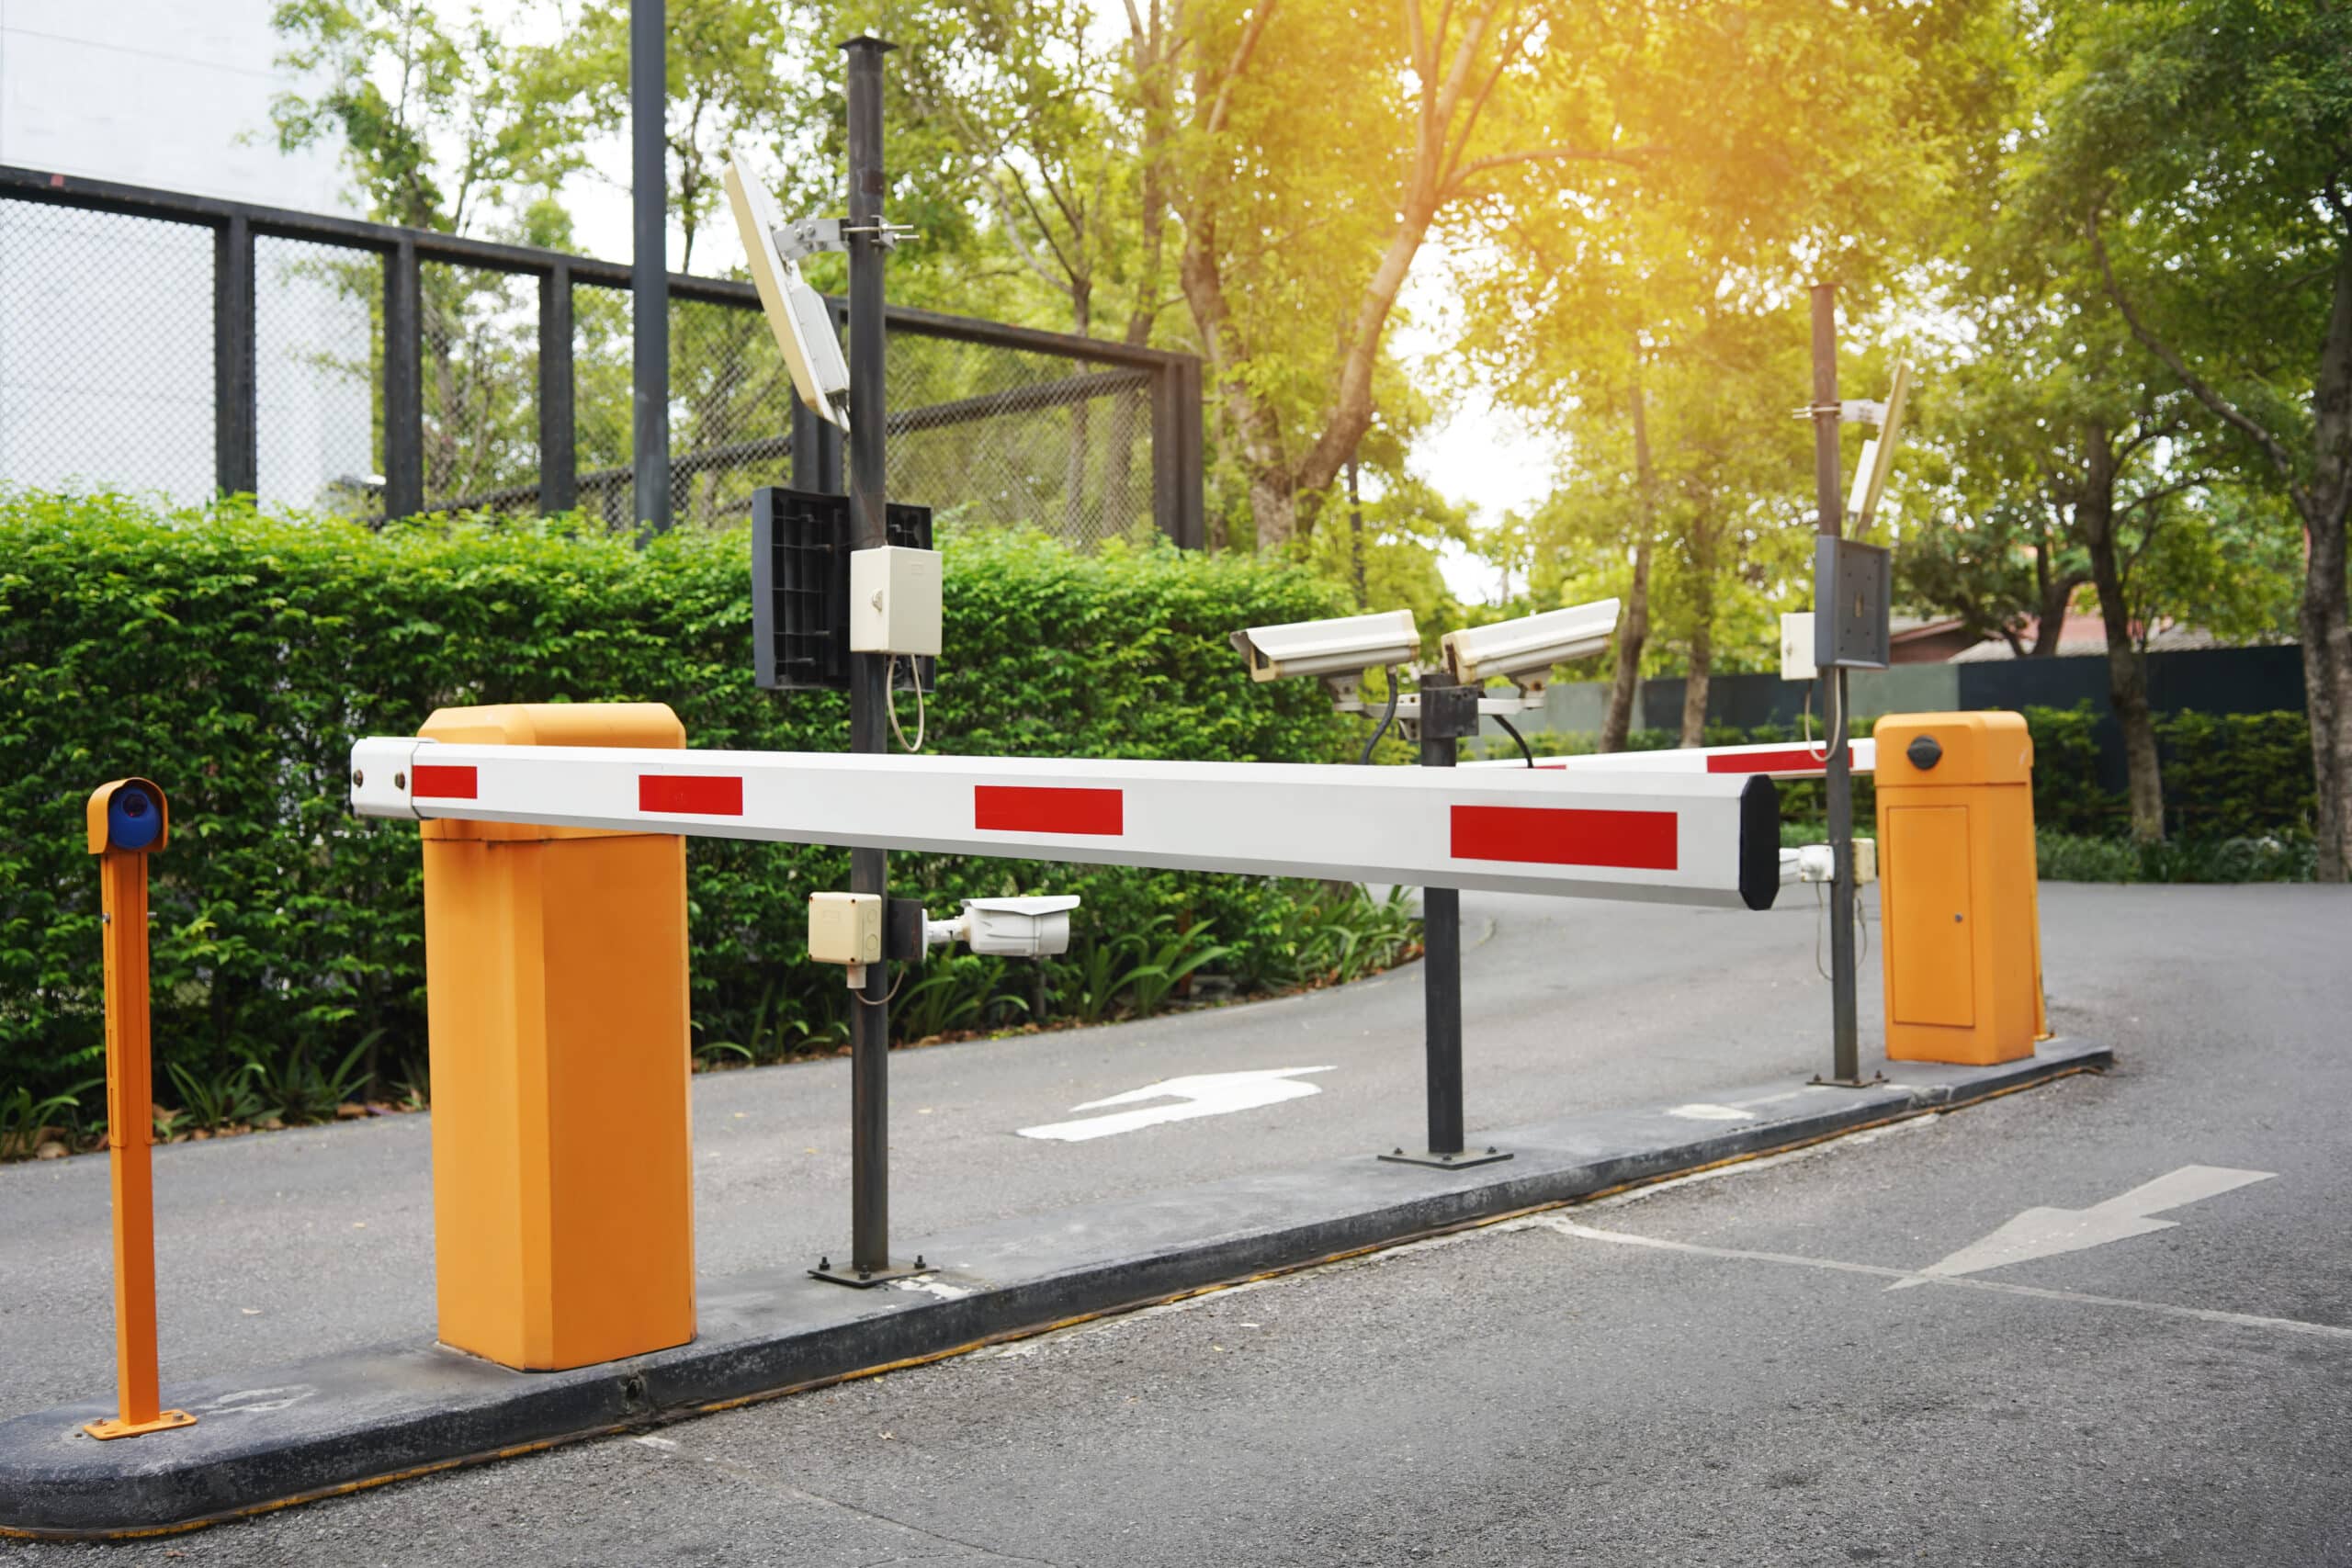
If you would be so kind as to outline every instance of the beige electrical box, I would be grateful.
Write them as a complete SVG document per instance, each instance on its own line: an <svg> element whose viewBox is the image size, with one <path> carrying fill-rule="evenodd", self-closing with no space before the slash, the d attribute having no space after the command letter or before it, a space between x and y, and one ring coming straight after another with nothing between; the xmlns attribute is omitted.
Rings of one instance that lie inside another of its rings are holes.
<svg viewBox="0 0 2352 1568"><path fill-rule="evenodd" d="M848 638L852 651L936 658L942 647L943 575L939 552L906 547L887 546L852 552Z"/></svg>
<svg viewBox="0 0 2352 1568"><path fill-rule="evenodd" d="M879 962L882 956L882 897L873 894L819 892L809 896L808 946L810 958L821 963L857 965Z"/></svg>

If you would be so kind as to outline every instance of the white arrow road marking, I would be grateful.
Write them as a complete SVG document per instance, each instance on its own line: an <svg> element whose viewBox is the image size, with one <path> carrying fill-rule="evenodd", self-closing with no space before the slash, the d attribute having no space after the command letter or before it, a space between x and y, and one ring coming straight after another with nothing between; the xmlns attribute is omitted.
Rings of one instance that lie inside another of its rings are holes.
<svg viewBox="0 0 2352 1568"><path fill-rule="evenodd" d="M1949 1278L2066 1253L2173 1227L2177 1222L2151 1218L2153 1214L2211 1198L2257 1181L2273 1179L2276 1173L2188 1165L2100 1203L2080 1210L2035 1207L2019 1213L1985 1237L1946 1257L1917 1276L1888 1288L1902 1289L1926 1282L1928 1278Z"/></svg>
<svg viewBox="0 0 2352 1568"><path fill-rule="evenodd" d="M1335 1070L1329 1066L1257 1070L1174 1077L1071 1108L1075 1111L1167 1099L1176 1101L1100 1116L1019 1129L1019 1135L1039 1139L1082 1141L1170 1122L1244 1111L1316 1094L1319 1087L1296 1080L1300 1075Z"/></svg>

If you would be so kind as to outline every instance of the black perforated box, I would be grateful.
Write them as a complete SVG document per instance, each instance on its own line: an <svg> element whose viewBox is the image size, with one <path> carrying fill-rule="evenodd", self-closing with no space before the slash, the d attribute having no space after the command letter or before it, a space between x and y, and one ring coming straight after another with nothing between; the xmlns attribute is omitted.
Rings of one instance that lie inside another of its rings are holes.
<svg viewBox="0 0 2352 1568"><path fill-rule="evenodd" d="M784 690L845 690L849 676L848 615L850 557L854 547L848 496L770 487L755 491L752 499L752 579L755 682L762 688ZM894 503L885 506L885 528L888 545L933 548L932 513L927 507ZM900 689L935 690L935 660L922 656L897 664L894 682Z"/></svg>

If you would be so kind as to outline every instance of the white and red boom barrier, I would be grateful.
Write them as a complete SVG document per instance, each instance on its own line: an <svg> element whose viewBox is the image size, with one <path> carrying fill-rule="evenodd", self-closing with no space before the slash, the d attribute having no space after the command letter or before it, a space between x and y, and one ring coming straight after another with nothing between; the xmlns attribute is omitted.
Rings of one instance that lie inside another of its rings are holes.
<svg viewBox="0 0 2352 1568"><path fill-rule="evenodd" d="M1432 769L1114 760L1057 760L446 744L413 738L369 738L353 747L351 805L360 816L498 821L1020 858L1765 908L1780 887L1776 793L1765 773L1686 772L1586 776L1586 770Z"/></svg>
<svg viewBox="0 0 2352 1568"><path fill-rule="evenodd" d="M1583 774L1597 773L1661 774L1702 773L1719 776L1761 775L1781 781L1825 777L1830 748L1823 743L1788 742L1711 748L1696 748L1590 753L1536 759L1533 769ZM1874 773L1875 745L1869 738L1849 741L1851 770L1856 775ZM1514 757L1463 763L1465 768L1528 770L1524 759Z"/></svg>

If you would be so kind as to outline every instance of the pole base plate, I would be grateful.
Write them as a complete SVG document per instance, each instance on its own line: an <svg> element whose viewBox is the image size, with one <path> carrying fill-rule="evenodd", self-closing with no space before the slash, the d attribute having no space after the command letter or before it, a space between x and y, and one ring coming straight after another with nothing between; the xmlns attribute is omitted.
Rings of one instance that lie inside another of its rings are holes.
<svg viewBox="0 0 2352 1568"><path fill-rule="evenodd" d="M1883 1072L1873 1071L1868 1079L1859 1077L1848 1079L1830 1077L1816 1074L1808 1080L1808 1087L1832 1087L1852 1089L1867 1089L1882 1086L1888 1082Z"/></svg>
<svg viewBox="0 0 2352 1568"><path fill-rule="evenodd" d="M902 1280L938 1272L937 1267L927 1264L919 1254L912 1263L894 1258L880 1266L862 1269L847 1264L834 1266L828 1258L808 1271L812 1278L856 1289L868 1289Z"/></svg>
<svg viewBox="0 0 2352 1568"><path fill-rule="evenodd" d="M1508 1160L1513 1157L1512 1153L1488 1146L1481 1150L1446 1152L1428 1151L1408 1152L1400 1147L1378 1155L1377 1158L1382 1162L1408 1164L1448 1169L1459 1169Z"/></svg>
<svg viewBox="0 0 2352 1568"><path fill-rule="evenodd" d="M196 1425L197 1417L182 1410L163 1410L152 1421L135 1422L119 1418L105 1418L85 1424L82 1429L96 1439L107 1440Z"/></svg>

